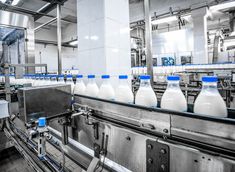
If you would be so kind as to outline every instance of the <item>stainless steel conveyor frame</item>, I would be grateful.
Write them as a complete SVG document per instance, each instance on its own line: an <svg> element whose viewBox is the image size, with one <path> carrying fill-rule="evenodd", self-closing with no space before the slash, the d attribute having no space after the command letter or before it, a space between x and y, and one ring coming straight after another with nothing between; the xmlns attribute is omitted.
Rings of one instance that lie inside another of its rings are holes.
<svg viewBox="0 0 235 172"><path fill-rule="evenodd" d="M108 136L107 157L117 163L132 171L138 172L153 171L198 172L204 171L211 172L221 171L230 172L234 171L235 167L235 118L235 111L229 108L229 118L218 118L190 113L183 113L165 110L157 108L149 108L135 105L116 102L99 99L80 95L75 95L75 109L81 109L85 108L90 110L90 114L76 116L74 120L74 139L80 143L92 149L96 152L95 147L98 146L102 151L103 135Z"/></svg>

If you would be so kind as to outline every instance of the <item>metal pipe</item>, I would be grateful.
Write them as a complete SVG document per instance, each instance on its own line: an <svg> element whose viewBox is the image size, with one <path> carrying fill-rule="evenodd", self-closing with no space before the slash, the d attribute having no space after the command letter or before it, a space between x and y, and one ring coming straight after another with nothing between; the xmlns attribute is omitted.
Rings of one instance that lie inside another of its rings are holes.
<svg viewBox="0 0 235 172"><path fill-rule="evenodd" d="M59 4L57 4L57 40L58 44L57 44L58 60L58 74L61 74L62 72L62 62L61 49L61 45L62 47L61 42L62 42L61 38L62 37L61 35L61 5Z"/></svg>
<svg viewBox="0 0 235 172"><path fill-rule="evenodd" d="M147 72L151 77L151 84L153 84L153 70L152 53L152 27L151 23L150 6L150 0L144 0L144 7L145 23L145 34L146 56L146 60Z"/></svg>
<svg viewBox="0 0 235 172"><path fill-rule="evenodd" d="M58 19L56 17L43 24L35 28L34 31L36 32L43 28L45 26L49 25L53 23Z"/></svg>
<svg viewBox="0 0 235 172"><path fill-rule="evenodd" d="M55 16L53 15L51 15L39 12L36 12L32 10L16 6L12 6L7 4L1 4L0 2L0 8L4 9L6 11L12 12L16 12L30 15L35 16L35 15L39 15L51 18L55 18ZM67 19L60 19L64 22L71 23L76 23L75 21Z"/></svg>
<svg viewBox="0 0 235 172"><path fill-rule="evenodd" d="M2 39L2 41L5 41L8 37L9 36L14 33L17 29L14 29L10 31L6 34L4 36Z"/></svg>
<svg viewBox="0 0 235 172"><path fill-rule="evenodd" d="M7 102L11 103L11 97L10 82L10 78L9 77L10 73L9 68L9 64L7 63L4 64L4 68L5 82L5 87L6 101L9 101ZM12 110L10 109L9 109L10 111Z"/></svg>

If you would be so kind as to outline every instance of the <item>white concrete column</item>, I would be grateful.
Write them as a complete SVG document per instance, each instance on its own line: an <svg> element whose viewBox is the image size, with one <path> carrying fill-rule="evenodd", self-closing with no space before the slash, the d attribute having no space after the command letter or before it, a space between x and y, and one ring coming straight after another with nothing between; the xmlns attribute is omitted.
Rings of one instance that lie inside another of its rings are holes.
<svg viewBox="0 0 235 172"><path fill-rule="evenodd" d="M114 76L121 74L130 74L131 72L130 42L129 17L129 0L77 0L77 4L78 44L78 58L77 62L79 67L80 72L85 75L94 74L99 76L103 74L108 74ZM118 79L116 77L113 80L115 84Z"/></svg>
<svg viewBox="0 0 235 172"><path fill-rule="evenodd" d="M205 8L194 9L191 14L192 15L193 23L193 33L194 45L193 60L193 64L207 64L209 60L208 59L208 51L207 32L207 17L208 9L207 7L203 7Z"/></svg>

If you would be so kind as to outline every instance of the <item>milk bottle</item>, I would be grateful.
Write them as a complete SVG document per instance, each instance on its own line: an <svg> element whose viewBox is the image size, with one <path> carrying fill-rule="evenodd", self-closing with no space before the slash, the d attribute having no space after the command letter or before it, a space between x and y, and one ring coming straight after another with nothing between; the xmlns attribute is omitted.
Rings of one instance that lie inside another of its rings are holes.
<svg viewBox="0 0 235 172"><path fill-rule="evenodd" d="M64 77L64 75L58 75L58 82L56 83L61 84L65 84Z"/></svg>
<svg viewBox="0 0 235 172"><path fill-rule="evenodd" d="M95 75L88 75L88 83L85 90L85 95L93 97L97 97L98 93L99 93L99 89L95 81Z"/></svg>
<svg viewBox="0 0 235 172"><path fill-rule="evenodd" d="M71 75L67 75L66 85L67 84L69 84L71 87L71 93L75 92L74 91L74 87L75 85L73 80L73 76Z"/></svg>
<svg viewBox="0 0 235 172"><path fill-rule="evenodd" d="M45 75L43 82L43 85L51 85L50 77L52 76L49 75Z"/></svg>
<svg viewBox="0 0 235 172"><path fill-rule="evenodd" d="M42 86L44 81L44 76L40 74L37 81L37 86Z"/></svg>
<svg viewBox="0 0 235 172"><path fill-rule="evenodd" d="M98 98L106 99L110 100L114 100L115 96L115 93L112 86L109 81L110 76L108 75L102 75L102 79L103 81L100 87L99 94L98 93Z"/></svg>
<svg viewBox="0 0 235 172"><path fill-rule="evenodd" d="M81 95L85 94L85 91L86 87L82 79L83 79L83 75L77 75L76 82L74 89L74 94L81 94Z"/></svg>
<svg viewBox="0 0 235 172"><path fill-rule="evenodd" d="M132 91L129 86L127 81L128 77L127 75L119 75L119 84L116 90L115 95L115 100L118 101L126 103L133 103L134 101L134 97Z"/></svg>
<svg viewBox="0 0 235 172"><path fill-rule="evenodd" d="M1 74L0 77L0 81L1 83L5 83L5 78L3 74Z"/></svg>
<svg viewBox="0 0 235 172"><path fill-rule="evenodd" d="M135 104L140 105L152 107L156 107L157 105L157 99L155 94L151 86L150 81L150 76L148 75L144 75L140 76L140 85L139 89L136 94Z"/></svg>
<svg viewBox="0 0 235 172"><path fill-rule="evenodd" d="M13 85L15 84L15 76L14 75L10 75L10 79L9 77L10 81L10 84Z"/></svg>
<svg viewBox="0 0 235 172"><path fill-rule="evenodd" d="M57 75L51 75L50 81L51 85L55 85L58 84L57 81Z"/></svg>
<svg viewBox="0 0 235 172"><path fill-rule="evenodd" d="M167 88L162 97L161 102L161 108L178 111L185 112L187 111L187 102L185 97L181 90L179 85L180 77L178 76L169 76L167 77L168 83Z"/></svg>
<svg viewBox="0 0 235 172"><path fill-rule="evenodd" d="M219 117L227 117L227 110L226 105L217 88L217 82L218 80L216 76L205 76L207 77L202 77L202 89L194 103L194 112L200 114L209 115Z"/></svg>

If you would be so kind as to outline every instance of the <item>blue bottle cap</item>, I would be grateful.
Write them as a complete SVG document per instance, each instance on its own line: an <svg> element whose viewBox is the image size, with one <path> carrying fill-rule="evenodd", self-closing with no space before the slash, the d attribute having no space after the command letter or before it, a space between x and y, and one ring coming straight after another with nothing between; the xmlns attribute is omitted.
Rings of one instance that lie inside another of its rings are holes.
<svg viewBox="0 0 235 172"><path fill-rule="evenodd" d="M119 75L119 79L128 79L128 76L126 75Z"/></svg>
<svg viewBox="0 0 235 172"><path fill-rule="evenodd" d="M95 75L88 75L89 80L90 79L95 78Z"/></svg>
<svg viewBox="0 0 235 172"><path fill-rule="evenodd" d="M101 78L104 79L109 79L110 77L110 75L102 75Z"/></svg>
<svg viewBox="0 0 235 172"><path fill-rule="evenodd" d="M218 80L217 76L206 76L202 77L202 82L218 82Z"/></svg>
<svg viewBox="0 0 235 172"><path fill-rule="evenodd" d="M38 120L38 127L45 127L46 125L46 118L44 117L40 117Z"/></svg>
<svg viewBox="0 0 235 172"><path fill-rule="evenodd" d="M150 75L141 75L140 78L142 80L149 80L151 78Z"/></svg>
<svg viewBox="0 0 235 172"><path fill-rule="evenodd" d="M168 76L167 79L169 81L179 81L180 79L180 77L176 75L170 75L172 76Z"/></svg>
<svg viewBox="0 0 235 172"><path fill-rule="evenodd" d="M83 75L77 75L77 78L83 78Z"/></svg>
<svg viewBox="0 0 235 172"><path fill-rule="evenodd" d="M74 76L72 75L67 75L67 78L72 78Z"/></svg>
<svg viewBox="0 0 235 172"><path fill-rule="evenodd" d="M58 75L59 78L60 76L60 78L65 76L63 75Z"/></svg>

